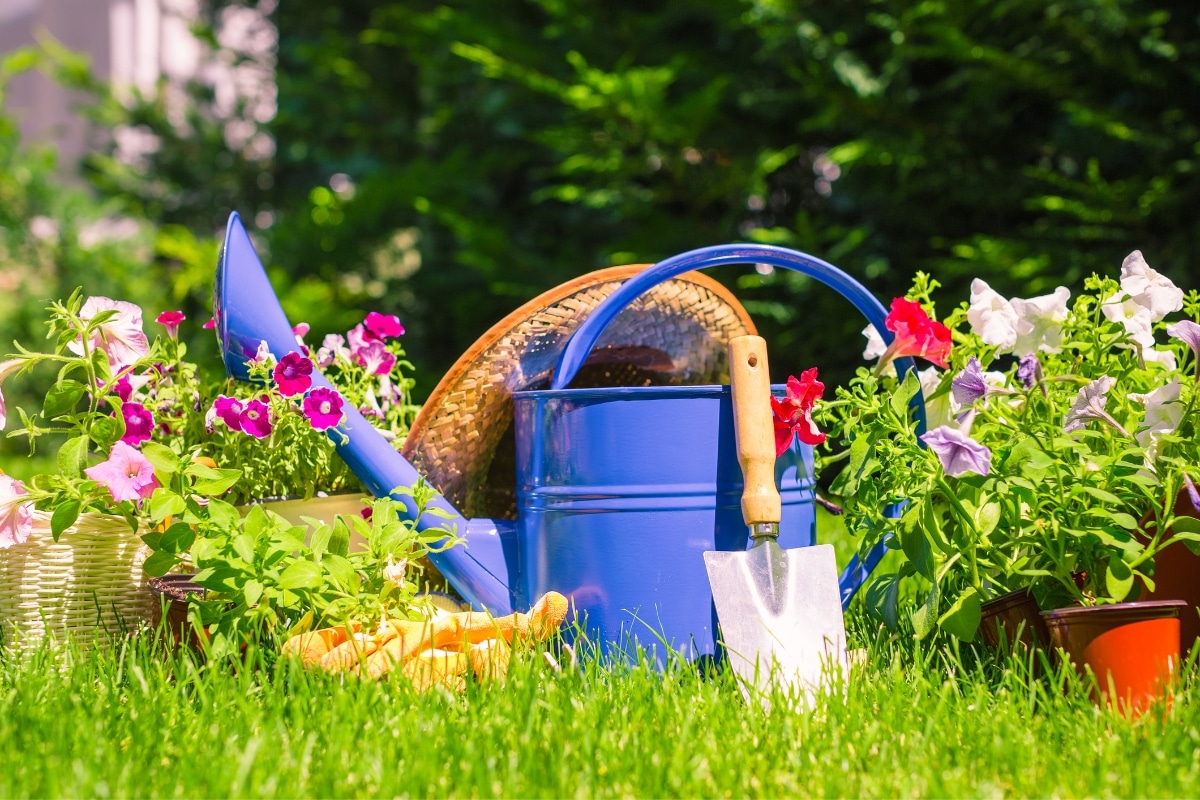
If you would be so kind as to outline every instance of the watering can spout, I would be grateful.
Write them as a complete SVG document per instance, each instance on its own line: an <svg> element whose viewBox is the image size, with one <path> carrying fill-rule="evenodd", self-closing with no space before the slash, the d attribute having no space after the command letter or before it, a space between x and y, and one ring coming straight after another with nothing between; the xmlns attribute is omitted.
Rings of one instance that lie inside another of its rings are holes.
<svg viewBox="0 0 1200 800"><path fill-rule="evenodd" d="M509 587L515 585L515 523L486 519L467 520L441 496L436 494L421 517L411 494L396 490L415 486L422 480L419 472L355 409L347 404L340 435L330 431L339 455L376 497L391 496L403 504L407 518L415 520L419 530L448 527L465 539L465 544L431 554L430 559L446 579L472 605L498 615L512 613L515 599ZM214 293L214 314L219 343L228 375L247 380L246 362L254 357L263 341L276 359L299 348L291 327L237 212L231 215L218 264ZM324 377L314 370L313 385L334 388Z"/></svg>

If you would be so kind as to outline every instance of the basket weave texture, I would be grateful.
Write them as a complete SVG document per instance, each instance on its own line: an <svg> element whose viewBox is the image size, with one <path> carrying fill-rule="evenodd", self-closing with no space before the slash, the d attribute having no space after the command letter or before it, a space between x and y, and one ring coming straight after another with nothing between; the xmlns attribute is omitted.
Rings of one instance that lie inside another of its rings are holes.
<svg viewBox="0 0 1200 800"><path fill-rule="evenodd" d="M55 542L51 532L49 513L35 511L32 531L27 541L0 551L0 627L5 645L29 646L48 636L57 638L69 632L81 645L90 644L97 636L131 631L152 619L155 599L149 592L142 565L149 551L124 518L87 512Z"/></svg>
<svg viewBox="0 0 1200 800"><path fill-rule="evenodd" d="M431 394L411 428L402 452L433 486L466 517L517 518L512 392L547 388L559 356L570 336L598 304L646 264L599 269L537 296L489 329L453 366ZM728 382L727 342L735 336L757 333L746 311L720 283L694 271L654 287L628 307L606 328L587 362L572 382L570 388L715 384Z"/></svg>

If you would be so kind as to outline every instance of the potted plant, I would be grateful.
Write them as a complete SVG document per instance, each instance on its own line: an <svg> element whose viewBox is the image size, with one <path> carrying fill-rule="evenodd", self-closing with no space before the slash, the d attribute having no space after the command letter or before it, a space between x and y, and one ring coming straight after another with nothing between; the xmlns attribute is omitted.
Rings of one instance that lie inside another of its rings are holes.
<svg viewBox="0 0 1200 800"><path fill-rule="evenodd" d="M893 616L899 582L913 583L923 601L912 617L919 636L939 627L965 640L974 638L986 603L1014 590L1029 590L1043 609L1079 609L1046 615L1052 638L1084 670L1084 650L1066 643L1074 619L1106 616L1123 625L1131 613L1176 617L1179 608L1131 602L1155 587L1156 565L1195 544L1200 528L1192 518L1176 516L1176 497L1197 479L1196 380L1178 365L1196 359L1196 318L1200 317L1200 296L1187 296L1134 253L1123 263L1121 281L1093 276L1071 306L1065 287L1043 297L1006 300L981 281L973 283L971 300L944 320L954 345L944 358L945 370L899 381L887 374L887 353L875 371L864 370L826 407L824 419L848 446L847 464L832 487L845 495L849 528L864 535L864 548L887 539L903 556L899 571L880 577L869 596ZM923 386L931 419L919 447L908 399ZM1177 636L1172 653L1143 650L1154 680L1179 657ZM909 297L927 312L933 283L921 275ZM1115 687L1123 702L1144 702L1146 685ZM1113 669L1092 663L1102 688ZM1167 324L1165 317L1184 308L1191 319ZM898 520L888 519L882 509L904 505Z"/></svg>

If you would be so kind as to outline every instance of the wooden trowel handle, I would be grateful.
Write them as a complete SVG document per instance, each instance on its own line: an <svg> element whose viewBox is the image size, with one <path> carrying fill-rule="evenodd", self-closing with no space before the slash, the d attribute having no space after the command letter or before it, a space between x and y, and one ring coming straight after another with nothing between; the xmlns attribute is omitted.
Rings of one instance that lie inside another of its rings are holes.
<svg viewBox="0 0 1200 800"><path fill-rule="evenodd" d="M779 523L781 516L781 499L775 484L775 450L771 403L771 393L765 340L758 336L747 335L734 338L729 343L730 376L736 447L744 478L744 489L741 501L744 520L750 526L760 523Z"/></svg>

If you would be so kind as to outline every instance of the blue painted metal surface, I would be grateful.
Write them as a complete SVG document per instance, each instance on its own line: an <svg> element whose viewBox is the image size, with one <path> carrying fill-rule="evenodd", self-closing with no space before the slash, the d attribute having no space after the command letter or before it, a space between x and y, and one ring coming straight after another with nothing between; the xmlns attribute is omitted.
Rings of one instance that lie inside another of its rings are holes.
<svg viewBox="0 0 1200 800"><path fill-rule="evenodd" d="M661 262L628 281L595 310L565 345L551 390L514 394L520 516L516 522L465 519L441 497L434 501L468 543L433 556L437 568L469 602L499 615L526 606L548 589L566 593L584 617L590 637L604 647L631 634L643 643L663 640L691 657L714 653L715 614L701 552L714 549L745 549L747 538L739 507L741 475L734 452L729 387L565 389L605 327L630 302L652 286L687 271L731 263L767 263L810 275L842 292L889 341L884 308L860 284L831 265L796 251L764 246L732 245L693 251ZM244 364L264 340L277 358L297 348L292 331L237 213L231 216L218 267L214 304L218 333L229 374L245 378ZM401 498L411 518L416 510L395 488L415 485L419 473L355 409L347 408L342 437L334 436L340 455L373 493ZM785 507L780 543L784 547L806 546L814 541L812 450L797 443L776 467ZM873 552L863 567L848 569L850 596L878 559ZM437 527L447 520L427 515L417 522L421 528ZM899 369L912 369L911 359L902 359ZM314 373L314 385L329 384Z"/></svg>
<svg viewBox="0 0 1200 800"><path fill-rule="evenodd" d="M518 550L517 605L526 605L551 588L569 595L592 640L630 650L635 640L645 646L667 643L687 658L716 655L715 618L703 551L747 549L748 537L740 508L743 480L735 449L729 386L546 390L514 393L514 422L517 432ZM775 464L784 507L780 546L801 547L814 543L815 528L811 448L797 444ZM656 647L660 661L666 648Z"/></svg>

